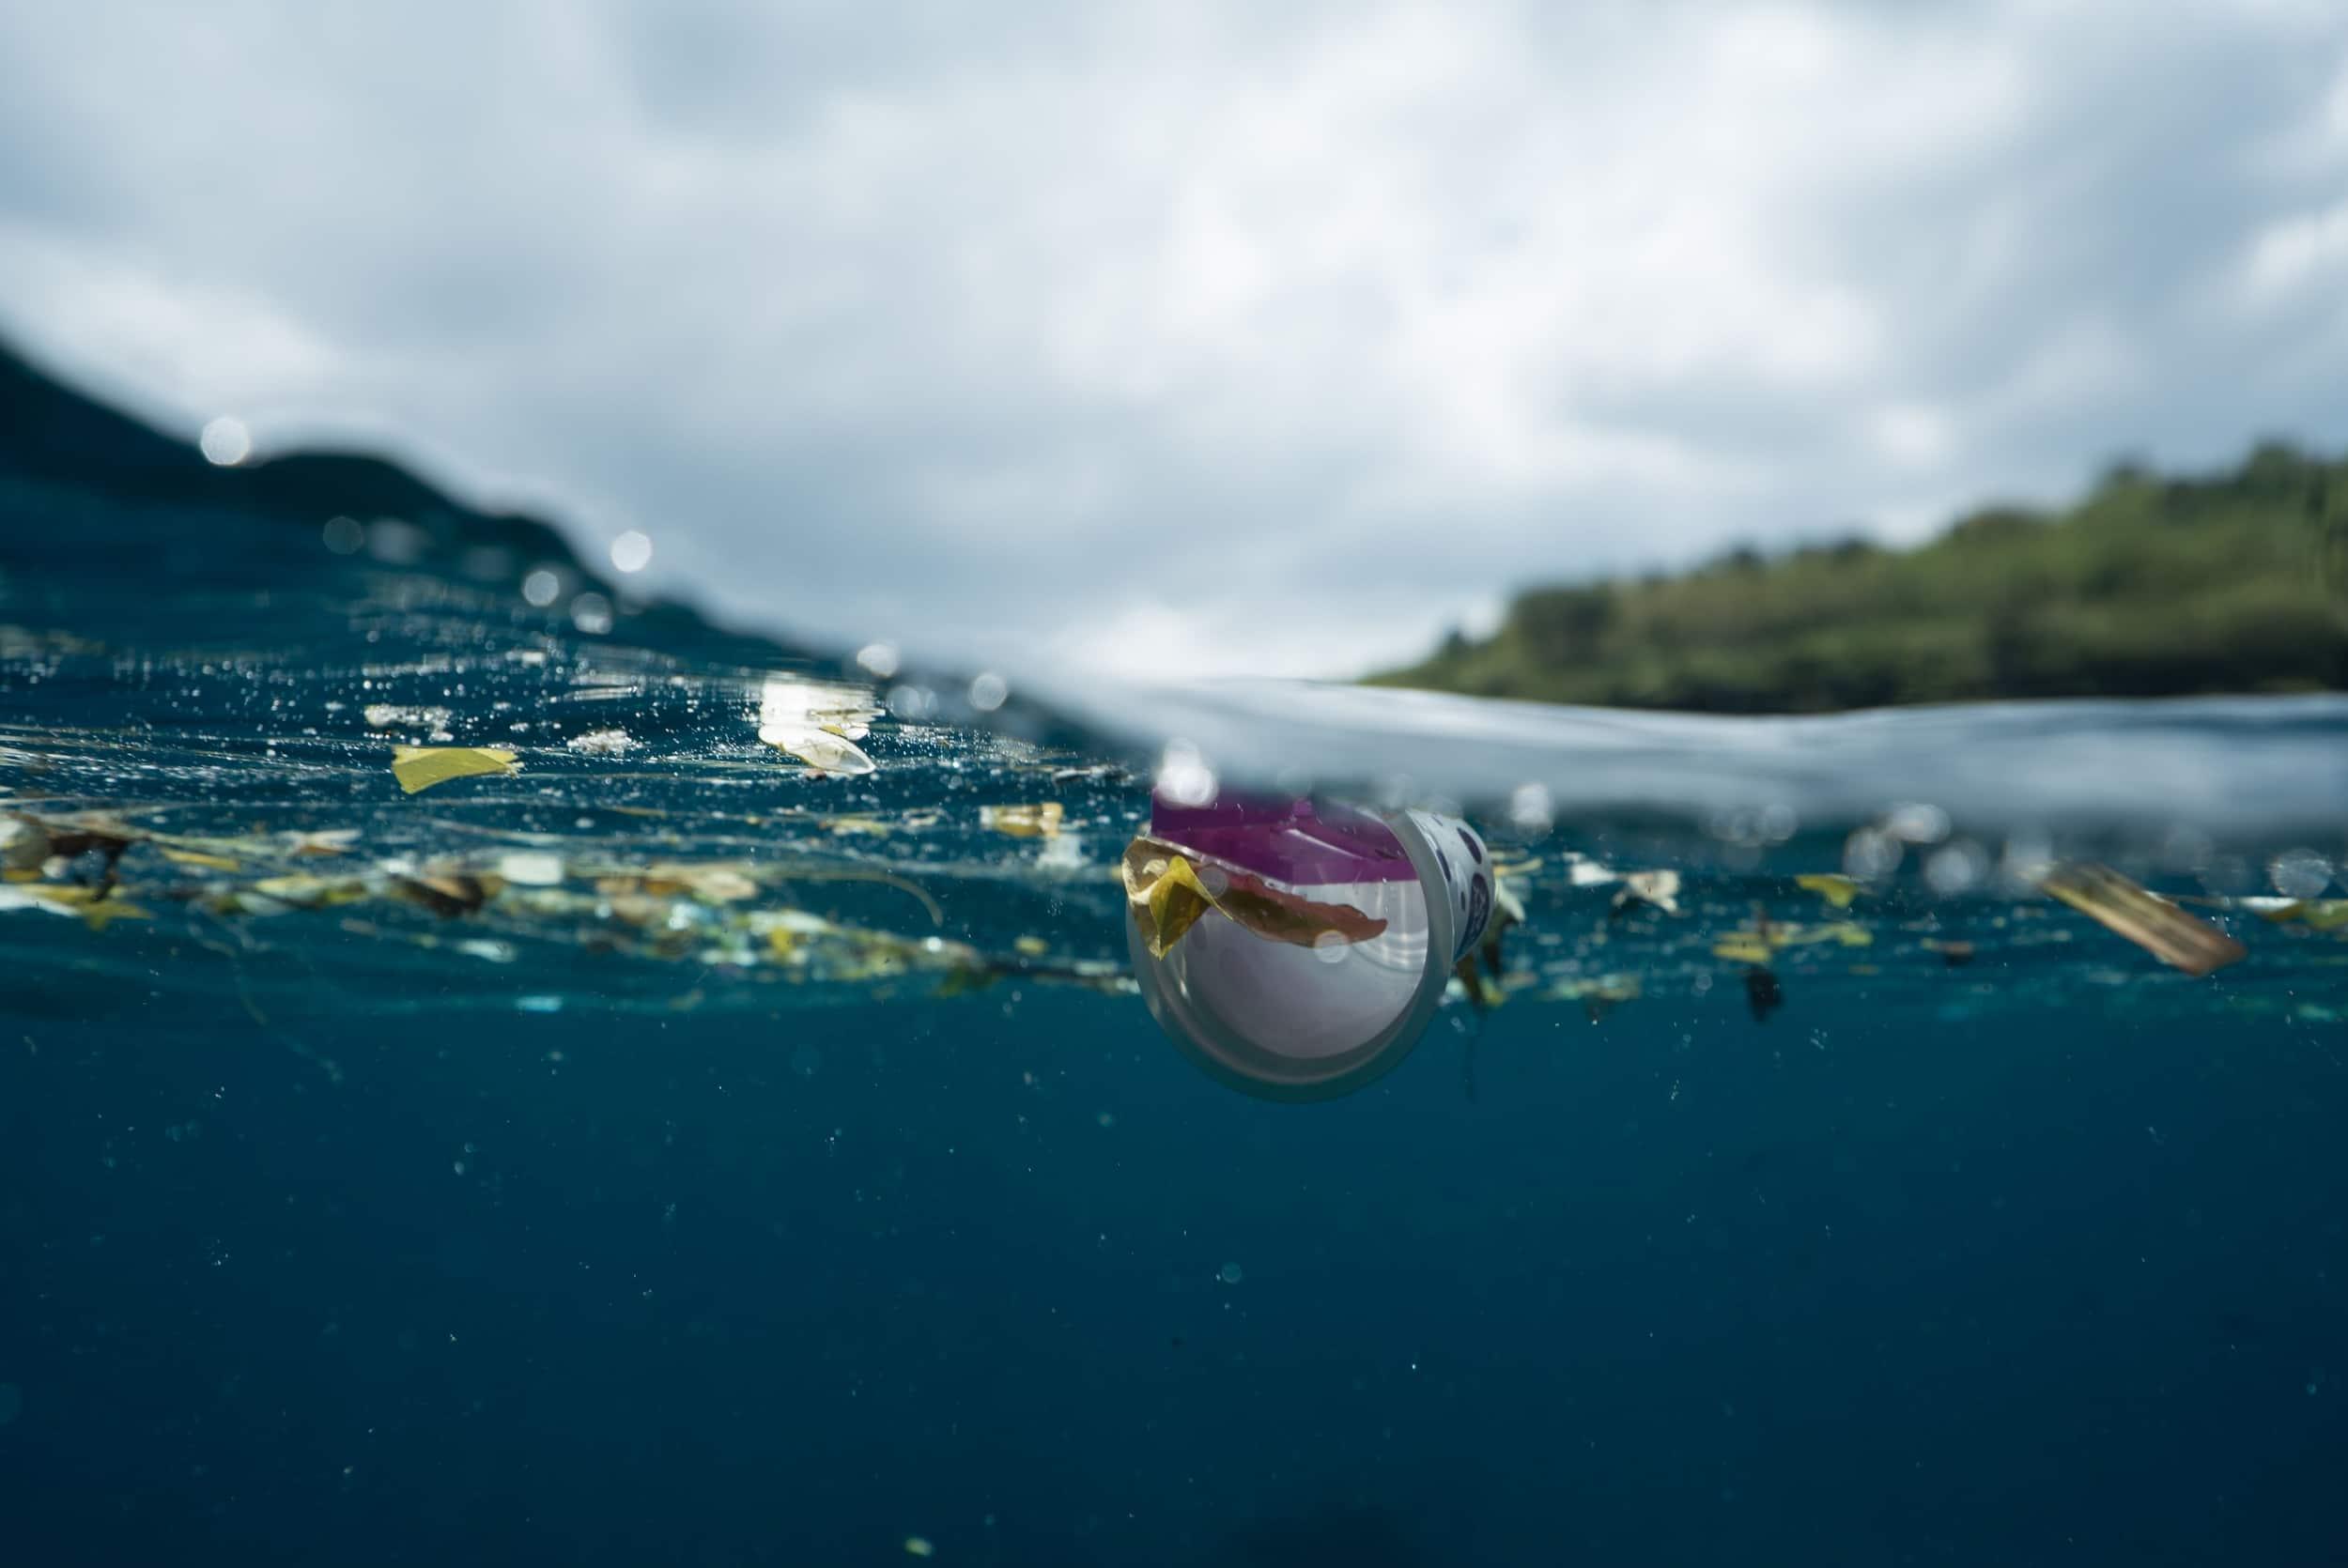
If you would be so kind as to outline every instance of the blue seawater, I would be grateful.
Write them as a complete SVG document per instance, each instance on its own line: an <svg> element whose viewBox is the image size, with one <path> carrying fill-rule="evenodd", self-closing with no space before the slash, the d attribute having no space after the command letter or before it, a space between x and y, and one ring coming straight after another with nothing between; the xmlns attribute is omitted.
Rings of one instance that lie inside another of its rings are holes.
<svg viewBox="0 0 2348 1568"><path fill-rule="evenodd" d="M2336 699L1990 708L1764 723L1540 710L1301 686L1109 693L1042 673L996 695L914 667L887 680L626 597L528 519L482 516L381 464L331 457L230 471L0 364L0 1555L11 1562L1288 1564L2309 1564L2348 1561L2348 705ZM1402 1068L1346 1099L1290 1106L1233 1094L1181 1059L1132 992L1116 866L1169 747L1194 771L1470 812L1525 904L1491 1004L1457 997ZM2248 954L2198 978L2034 888L2044 866L2092 857L2172 898ZM395 745L506 749L515 767L403 791ZM818 770L760 737L796 716L864 754ZM1765 963L1783 1004L1756 1018L1748 983Z"/></svg>

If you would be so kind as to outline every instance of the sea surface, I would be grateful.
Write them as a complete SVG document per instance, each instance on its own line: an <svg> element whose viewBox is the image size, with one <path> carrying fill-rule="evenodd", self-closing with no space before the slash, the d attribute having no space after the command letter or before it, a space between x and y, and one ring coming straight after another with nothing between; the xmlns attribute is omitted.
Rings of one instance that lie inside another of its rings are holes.
<svg viewBox="0 0 2348 1568"><path fill-rule="evenodd" d="M2338 697L1964 708L1784 722L1585 713L1299 684L1105 689L1073 672L931 670L908 649L831 658L632 599L527 520L487 518L363 459L224 472L20 373L0 462L0 1559L11 1562L814 1564L2318 1564L2348 1557L2348 701ZM1478 823L1526 917L1398 1070L1337 1101L1271 1104L1206 1078L1162 1036L1131 982L1119 858L1162 779L1460 811ZM2041 886L2089 861L2149 888L2238 960L2193 976Z"/></svg>

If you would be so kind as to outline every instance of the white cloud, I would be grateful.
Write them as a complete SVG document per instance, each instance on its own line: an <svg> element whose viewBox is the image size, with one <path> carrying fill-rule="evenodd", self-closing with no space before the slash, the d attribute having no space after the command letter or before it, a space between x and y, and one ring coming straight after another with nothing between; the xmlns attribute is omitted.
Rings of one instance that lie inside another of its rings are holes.
<svg viewBox="0 0 2348 1568"><path fill-rule="evenodd" d="M840 639L1018 655L1333 671L1405 655L1513 581L1671 561L1723 543L1865 524L1910 531L1919 496L2033 494L2074 483L2120 448L2198 460L2279 424L2337 441L2348 372L2306 329L2327 316L2336 165L2310 152L2337 131L2348 20L2303 8L2179 5L2152 31L2129 4L1332 7L754 8L691 0L348 9L255 1L196 9L94 1L0 18L0 326L190 422L233 407L265 444L322 429L390 430L465 477L520 475L579 507L583 538L638 526L657 545L646 576L692 587L728 611ZM2253 319L2206 305L2226 286L2263 289Z"/></svg>
<svg viewBox="0 0 2348 1568"><path fill-rule="evenodd" d="M1869 436L1877 449L1893 463L1912 467L1928 468L1943 464L1956 449L1957 435L1952 421L1941 409L1914 404L1889 404L1875 410L1868 420Z"/></svg>
<svg viewBox="0 0 2348 1568"><path fill-rule="evenodd" d="M2327 283L2337 291L2343 280L2334 275L2348 269L2348 199L2325 209L2292 215L2259 231L2250 244L2243 270L2243 284L2253 305L2270 305L2288 293Z"/></svg>

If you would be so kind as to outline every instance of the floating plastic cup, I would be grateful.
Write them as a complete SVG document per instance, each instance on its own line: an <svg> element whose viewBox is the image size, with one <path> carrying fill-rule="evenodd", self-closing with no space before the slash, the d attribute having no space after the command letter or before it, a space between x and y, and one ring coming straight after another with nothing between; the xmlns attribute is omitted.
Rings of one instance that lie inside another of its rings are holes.
<svg viewBox="0 0 2348 1568"><path fill-rule="evenodd" d="M1351 1093L1394 1068L1416 1042L1440 1005L1454 966L1482 937L1492 908L1492 878L1484 843L1463 822L1417 810L1386 816L1307 800L1226 797L1191 808L1155 800L1150 830L1127 853L1128 937L1136 977L1151 1013L1179 1047L1213 1077L1251 1095L1283 1100L1321 1099Z"/></svg>

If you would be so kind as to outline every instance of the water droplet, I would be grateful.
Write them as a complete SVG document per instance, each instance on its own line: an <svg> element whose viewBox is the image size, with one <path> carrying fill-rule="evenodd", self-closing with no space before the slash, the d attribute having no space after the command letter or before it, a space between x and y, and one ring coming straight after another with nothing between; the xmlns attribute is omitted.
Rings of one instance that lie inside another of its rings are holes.
<svg viewBox="0 0 2348 1568"><path fill-rule="evenodd" d="M1156 792L1174 806L1201 807L1216 799L1218 780L1197 748L1186 741L1176 740L1166 746L1155 778Z"/></svg>
<svg viewBox="0 0 2348 1568"><path fill-rule="evenodd" d="M1537 835L1547 833L1553 824L1552 798L1546 787L1537 782L1527 782L1517 787L1510 795L1507 812L1511 823L1523 833Z"/></svg>
<svg viewBox="0 0 2348 1568"><path fill-rule="evenodd" d="M611 603L600 593L583 592L575 598L569 610L575 626L583 634L595 637L608 634L613 626L613 612Z"/></svg>
<svg viewBox="0 0 2348 1568"><path fill-rule="evenodd" d="M1237 1262L1226 1262L1218 1271L1218 1277L1225 1284L1235 1285L1244 1280L1244 1271Z"/></svg>
<svg viewBox="0 0 2348 1568"><path fill-rule="evenodd" d="M2268 865L2268 876L2277 892L2286 898L2305 899L2320 897L2330 884L2334 873L2330 862L2313 850L2294 847L2279 853Z"/></svg>
<svg viewBox="0 0 2348 1568"><path fill-rule="evenodd" d="M224 415L211 420L204 426L199 437L199 448L206 459L216 466L235 466L243 462L252 453L252 442L248 429L240 419Z"/></svg>
<svg viewBox="0 0 2348 1568"><path fill-rule="evenodd" d="M642 570L649 562L653 554L652 541L642 531L631 529L623 532L613 539L608 550L613 568L624 574L633 574Z"/></svg>
<svg viewBox="0 0 2348 1568"><path fill-rule="evenodd" d="M532 572L523 578L521 592L526 601L533 607L546 607L553 604L561 592L561 580L552 571L542 568Z"/></svg>

